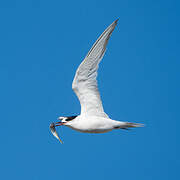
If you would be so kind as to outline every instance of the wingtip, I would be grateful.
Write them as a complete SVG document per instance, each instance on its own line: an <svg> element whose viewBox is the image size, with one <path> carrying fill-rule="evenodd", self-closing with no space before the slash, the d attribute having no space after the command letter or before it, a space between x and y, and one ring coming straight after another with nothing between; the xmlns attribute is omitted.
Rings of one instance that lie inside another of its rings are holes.
<svg viewBox="0 0 180 180"><path fill-rule="evenodd" d="M116 25L117 23L118 22L120 18L117 18L114 22Z"/></svg>
<svg viewBox="0 0 180 180"><path fill-rule="evenodd" d="M115 28L117 24L117 22L118 22L120 18L116 19L111 25L112 26Z"/></svg>

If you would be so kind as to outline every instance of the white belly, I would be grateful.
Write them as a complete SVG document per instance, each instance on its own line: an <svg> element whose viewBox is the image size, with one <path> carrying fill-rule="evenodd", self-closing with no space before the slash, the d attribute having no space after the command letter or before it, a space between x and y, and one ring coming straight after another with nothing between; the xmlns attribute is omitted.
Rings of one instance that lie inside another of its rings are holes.
<svg viewBox="0 0 180 180"><path fill-rule="evenodd" d="M75 120L68 123L65 125L77 131L87 133L103 133L111 131L114 127L116 125L120 123L119 121L115 121L107 118L98 117L90 116L79 116L79 117L75 119Z"/></svg>
<svg viewBox="0 0 180 180"><path fill-rule="evenodd" d="M71 127L69 127L77 131L84 133L105 133L110 131L113 129L82 129Z"/></svg>

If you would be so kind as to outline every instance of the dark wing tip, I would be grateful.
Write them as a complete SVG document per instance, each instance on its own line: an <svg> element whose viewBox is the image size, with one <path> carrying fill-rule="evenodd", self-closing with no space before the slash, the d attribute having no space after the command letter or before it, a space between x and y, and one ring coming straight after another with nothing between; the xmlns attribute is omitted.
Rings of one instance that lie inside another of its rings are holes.
<svg viewBox="0 0 180 180"><path fill-rule="evenodd" d="M113 23L117 25L117 23L120 18L116 19Z"/></svg>
<svg viewBox="0 0 180 180"><path fill-rule="evenodd" d="M113 28L113 29L112 32L116 26L118 21L120 18L116 19L109 27L109 28Z"/></svg>

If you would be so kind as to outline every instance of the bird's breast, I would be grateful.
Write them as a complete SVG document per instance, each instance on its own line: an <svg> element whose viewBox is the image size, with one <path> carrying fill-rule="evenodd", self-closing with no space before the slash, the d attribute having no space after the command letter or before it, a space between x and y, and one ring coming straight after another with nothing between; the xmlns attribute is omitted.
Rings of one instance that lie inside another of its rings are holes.
<svg viewBox="0 0 180 180"><path fill-rule="evenodd" d="M109 119L98 117L81 117L71 122L71 124L66 125L73 129L80 132L89 133L102 133L106 132L111 131L113 126L112 125L111 120Z"/></svg>

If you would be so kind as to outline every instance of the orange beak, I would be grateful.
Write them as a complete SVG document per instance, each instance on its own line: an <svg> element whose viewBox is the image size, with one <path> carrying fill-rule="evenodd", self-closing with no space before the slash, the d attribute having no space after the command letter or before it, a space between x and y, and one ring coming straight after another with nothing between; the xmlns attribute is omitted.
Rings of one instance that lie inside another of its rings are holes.
<svg viewBox="0 0 180 180"><path fill-rule="evenodd" d="M60 126L64 124L64 123L60 121L61 122L57 122L55 123L56 125L54 126Z"/></svg>

